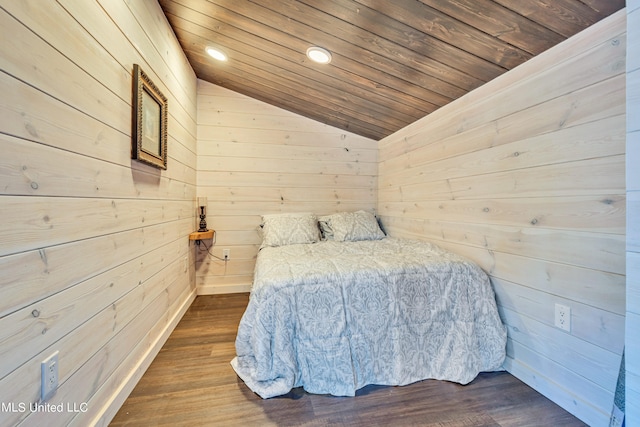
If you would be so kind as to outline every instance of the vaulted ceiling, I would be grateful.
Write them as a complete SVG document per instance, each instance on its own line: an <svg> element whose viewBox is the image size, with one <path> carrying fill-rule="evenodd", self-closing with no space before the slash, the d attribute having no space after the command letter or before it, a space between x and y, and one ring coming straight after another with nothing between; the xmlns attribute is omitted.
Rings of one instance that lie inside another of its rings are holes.
<svg viewBox="0 0 640 427"><path fill-rule="evenodd" d="M262 0L158 0L162 7L198 78L324 123L374 139L380 139L423 117L624 7L624 0ZM332 62L322 65L310 61L304 53L311 46L320 46L332 52ZM204 52L208 45L222 50L229 59L224 62L215 61Z"/></svg>

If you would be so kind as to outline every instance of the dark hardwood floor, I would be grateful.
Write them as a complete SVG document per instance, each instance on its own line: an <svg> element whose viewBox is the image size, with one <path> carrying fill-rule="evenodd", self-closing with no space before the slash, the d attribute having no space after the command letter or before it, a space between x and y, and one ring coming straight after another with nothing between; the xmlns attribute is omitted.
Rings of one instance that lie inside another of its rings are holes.
<svg viewBox="0 0 640 427"><path fill-rule="evenodd" d="M201 426L236 425L321 426L334 425L357 426L421 426L456 427L499 426L581 426L586 425L506 372L482 374L467 386L443 381L428 380L402 387L368 386L360 390L356 397L337 397L309 394L300 389L295 389L286 396L264 400L250 391L236 375L228 362L235 356L234 342L238 324L248 301L248 294L198 296L160 352L113 420L110 426Z"/></svg>

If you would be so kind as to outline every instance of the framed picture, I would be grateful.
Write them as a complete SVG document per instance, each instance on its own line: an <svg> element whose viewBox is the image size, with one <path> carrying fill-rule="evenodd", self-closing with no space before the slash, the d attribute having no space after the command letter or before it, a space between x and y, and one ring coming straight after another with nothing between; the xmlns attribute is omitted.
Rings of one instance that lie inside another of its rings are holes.
<svg viewBox="0 0 640 427"><path fill-rule="evenodd" d="M133 121L132 144L132 158L161 169L167 169L167 99L158 88L142 70L138 64L134 64L133 77Z"/></svg>

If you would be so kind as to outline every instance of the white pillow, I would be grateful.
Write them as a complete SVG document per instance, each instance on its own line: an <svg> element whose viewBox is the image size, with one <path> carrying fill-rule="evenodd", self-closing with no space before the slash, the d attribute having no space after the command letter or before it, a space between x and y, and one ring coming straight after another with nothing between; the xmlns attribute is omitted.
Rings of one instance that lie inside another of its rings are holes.
<svg viewBox="0 0 640 427"><path fill-rule="evenodd" d="M262 247L269 246L282 246L294 244L314 243L320 241L320 233L315 215L307 213L297 214L291 212L286 214L280 214L262 215L263 223L262 227L263 239Z"/></svg>
<svg viewBox="0 0 640 427"><path fill-rule="evenodd" d="M330 215L329 223L333 236L333 240L340 241L380 240L386 236L380 228L374 215L365 211L358 211L356 212L346 212Z"/></svg>

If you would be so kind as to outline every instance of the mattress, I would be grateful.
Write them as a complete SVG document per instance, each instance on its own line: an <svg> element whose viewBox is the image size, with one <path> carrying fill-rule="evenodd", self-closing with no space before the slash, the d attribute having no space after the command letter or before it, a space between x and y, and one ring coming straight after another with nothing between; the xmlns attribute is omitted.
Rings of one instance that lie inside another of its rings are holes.
<svg viewBox="0 0 640 427"><path fill-rule="evenodd" d="M235 371L251 390L264 398L287 394L292 388L302 387L309 393L354 396L358 389L370 384L400 386L426 379L446 380L464 384L471 382L480 372L500 370L505 357L506 329L500 320L492 287L486 273L474 263L428 242L388 238L379 240L348 242L324 241L311 244L298 244L261 249L256 260L255 275L249 303L240 323L235 345L237 356L230 362Z"/></svg>

